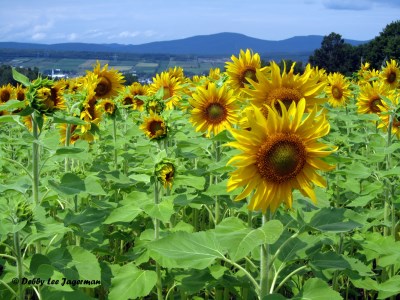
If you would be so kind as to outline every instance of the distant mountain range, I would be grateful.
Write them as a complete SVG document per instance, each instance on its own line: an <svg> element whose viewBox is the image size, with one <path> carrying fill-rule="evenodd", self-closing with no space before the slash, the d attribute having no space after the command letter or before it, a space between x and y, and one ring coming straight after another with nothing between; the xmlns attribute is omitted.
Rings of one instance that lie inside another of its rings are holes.
<svg viewBox="0 0 400 300"><path fill-rule="evenodd" d="M274 41L259 39L236 33L217 33L219 34L201 35L177 40L154 42L137 45L109 44L75 43L43 44L28 43L8 42L0 42L0 49L31 50L56 51L75 51L98 52L126 53L147 54L195 55L237 55L241 49L245 49L249 48L261 55L275 54L278 53L285 54L312 53L315 49L320 48L323 37L318 35L298 36L278 41ZM368 41L361 41L345 39L345 42L354 45L366 43Z"/></svg>

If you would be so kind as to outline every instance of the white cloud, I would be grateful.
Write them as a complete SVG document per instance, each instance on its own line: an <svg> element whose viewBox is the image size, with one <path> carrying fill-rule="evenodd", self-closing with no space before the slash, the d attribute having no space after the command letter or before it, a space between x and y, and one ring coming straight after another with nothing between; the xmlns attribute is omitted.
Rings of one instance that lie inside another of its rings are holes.
<svg viewBox="0 0 400 300"><path fill-rule="evenodd" d="M135 37L139 35L141 33L137 31L129 32L131 31L122 31L124 32L120 32L118 35L118 37L125 38L131 37Z"/></svg>
<svg viewBox="0 0 400 300"><path fill-rule="evenodd" d="M36 41L42 40L46 38L46 34L42 32L36 32L38 33L34 33L31 38Z"/></svg>

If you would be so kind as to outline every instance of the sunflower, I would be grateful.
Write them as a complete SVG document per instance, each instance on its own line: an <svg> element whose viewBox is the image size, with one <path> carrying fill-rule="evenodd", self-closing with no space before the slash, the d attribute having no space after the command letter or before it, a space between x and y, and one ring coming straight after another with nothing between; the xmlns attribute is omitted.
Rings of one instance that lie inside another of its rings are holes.
<svg viewBox="0 0 400 300"><path fill-rule="evenodd" d="M190 120L196 128L196 131L207 131L207 137L209 137L211 132L215 135L226 129L230 129L238 121L237 110L238 109L233 89L229 89L226 85L223 85L218 89L215 83L210 82L208 88L198 87L196 92L192 95L192 99L189 100L190 104L193 108L191 112L191 116Z"/></svg>
<svg viewBox="0 0 400 300"><path fill-rule="evenodd" d="M233 89L239 90L244 87L245 84L248 84L247 77L257 82L256 74L256 70L261 68L261 59L258 53L254 54L248 49L245 51L241 50L238 58L232 54L231 58L232 62L226 62L226 72L229 76L228 83Z"/></svg>
<svg viewBox="0 0 400 300"><path fill-rule="evenodd" d="M254 191L248 207L250 210L275 211L282 202L288 207L292 207L292 189L296 189L316 203L316 198L313 188L314 184L322 187L326 186L326 180L315 171L319 170L329 171L335 168L320 159L337 150L328 150L329 146L316 141L329 133L330 127L324 115L318 115L316 106L312 109L307 117L303 119L304 112L306 108L306 101L302 98L298 103L292 102L287 110L285 104L279 101L280 107L279 111L274 107L268 107L268 118L266 118L258 108L254 106L254 117L248 117L252 130L231 130L236 141L226 144L242 151L242 153L230 159L227 163L238 167L231 174L227 186L229 192L239 187L245 186L244 190L236 197L236 201L243 199Z"/></svg>
<svg viewBox="0 0 400 300"><path fill-rule="evenodd" d="M389 91L389 87L380 81L373 81L375 82L368 83L360 86L360 90L357 101L358 113L363 114L369 114L373 113L377 114L381 112L380 106L382 105L382 96L386 96Z"/></svg>
<svg viewBox="0 0 400 300"><path fill-rule="evenodd" d="M386 62L386 66L382 69L379 75L380 79L392 89L397 88L400 80L400 71L398 63L393 59L392 58L390 62L388 61Z"/></svg>
<svg viewBox="0 0 400 300"><path fill-rule="evenodd" d="M0 103L4 103L8 101L12 98L14 93L13 92L13 87L11 84L7 84L0 87Z"/></svg>
<svg viewBox="0 0 400 300"><path fill-rule="evenodd" d="M171 78L176 78L178 79L180 83L184 83L185 80L184 71L182 67L177 67L175 66L174 68L170 68L169 67L168 72Z"/></svg>
<svg viewBox="0 0 400 300"><path fill-rule="evenodd" d="M387 98L391 101L391 105L383 100L382 103L379 107L382 113L378 115L382 122L378 126L378 128L383 128L386 132L390 123L390 116L393 114L393 116L391 132L397 135L400 139L400 93L396 90L392 90L388 93ZM393 111L395 111L394 115Z"/></svg>
<svg viewBox="0 0 400 300"><path fill-rule="evenodd" d="M147 137L151 140L158 140L163 138L166 137L167 133L167 127L166 123L162 117L156 114L150 112L150 116L145 118L142 125L140 127Z"/></svg>
<svg viewBox="0 0 400 300"><path fill-rule="evenodd" d="M132 96L133 96L132 102L133 108L134 110L143 111L144 109L144 101L138 98L137 96L146 96L148 92L148 87L147 85L143 85L137 82L134 82L129 88L130 91Z"/></svg>
<svg viewBox="0 0 400 300"><path fill-rule="evenodd" d="M351 96L350 87L349 89L350 84L343 74L335 72L334 74L329 74L327 79L328 85L325 89L328 96L328 102L334 107L344 106L346 102Z"/></svg>
<svg viewBox="0 0 400 300"><path fill-rule="evenodd" d="M99 103L99 105L104 112L105 113L109 116L115 116L115 115L117 108L117 107L114 101L113 100L105 99Z"/></svg>
<svg viewBox="0 0 400 300"><path fill-rule="evenodd" d="M207 77L208 79L212 81L216 81L220 79L221 77L221 72L220 68L211 68L209 71L209 73Z"/></svg>
<svg viewBox="0 0 400 300"><path fill-rule="evenodd" d="M112 69L108 70L108 64L104 65L102 69L98 60L95 66L93 72L89 71L88 73L93 73L98 76L99 81L95 89L97 99L98 98L111 98L118 95L119 90L123 88L123 84L125 81L123 76L118 70Z"/></svg>
<svg viewBox="0 0 400 300"><path fill-rule="evenodd" d="M256 70L256 74L257 82L249 78L247 79L251 84L253 86L245 86L243 91L250 96L250 102L260 109L267 117L267 106L274 106L279 112L280 108L278 100L282 101L284 105L288 108L292 102L298 103L303 97L306 101L306 107L311 108L316 104L322 103L325 99L317 97L324 88L326 84L325 82L318 82L319 78L318 76L312 76L312 68L306 68L303 74L294 75L294 62L288 72L286 72L286 65L281 75L280 67L276 63L272 61L270 65L270 73L266 74L260 70Z"/></svg>
<svg viewBox="0 0 400 300"><path fill-rule="evenodd" d="M163 99L165 102L167 109L172 109L177 106L181 98L182 87L179 79L171 76L168 72L163 72L160 74L156 74L156 77L153 78L153 82L150 86L148 92L149 95L155 95L161 89L163 89Z"/></svg>
<svg viewBox="0 0 400 300"><path fill-rule="evenodd" d="M155 174L158 180L163 184L164 188L168 188L166 187L172 188L173 181L175 177L175 167L173 163L168 159L163 159L162 161L156 164L155 169Z"/></svg>

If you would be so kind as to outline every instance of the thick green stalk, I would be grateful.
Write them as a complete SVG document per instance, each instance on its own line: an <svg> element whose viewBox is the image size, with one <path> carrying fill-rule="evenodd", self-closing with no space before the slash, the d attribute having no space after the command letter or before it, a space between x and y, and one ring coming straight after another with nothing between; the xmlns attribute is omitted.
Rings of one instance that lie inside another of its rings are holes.
<svg viewBox="0 0 400 300"><path fill-rule="evenodd" d="M386 193L384 209L384 236L389 236L390 232L388 227L386 226L389 221L390 209L391 206L393 206L393 203L391 203L390 186L386 186ZM392 113L389 118L389 123L387 131L388 135L387 140L387 148L391 147L392 136L393 116L394 118L393 113ZM391 166L391 153L386 154L386 170L390 170ZM392 221L393 223L394 217L394 216L392 216ZM390 182L386 184L390 185ZM393 224L392 223L392 228L393 228Z"/></svg>
<svg viewBox="0 0 400 300"><path fill-rule="evenodd" d="M23 273L23 266L22 255L20 245L19 234L20 233L16 232L13 234L14 238L14 248L16 256L17 269L18 283L18 295L17 299L22 300L25 298L24 291L24 287L22 283Z"/></svg>
<svg viewBox="0 0 400 300"><path fill-rule="evenodd" d="M270 259L269 247L266 243L261 245L260 258L260 291L259 298L262 299L269 294L269 270L270 264L269 257ZM269 221L270 213L268 210L266 213L262 215L262 225Z"/></svg>
<svg viewBox="0 0 400 300"><path fill-rule="evenodd" d="M163 298L162 291L162 287L161 270L160 266L157 261L156 264L156 268L157 280L156 284L157 292L157 298L158 300L162 300ZM154 240L158 240L160 236L160 221L156 218L154 218ZM159 190L157 178L155 178L154 187L154 201L156 205L159 204Z"/></svg>
<svg viewBox="0 0 400 300"><path fill-rule="evenodd" d="M218 196L214 196L215 200L215 218L214 216L215 221L215 225L217 225L220 221L221 210L219 201ZM220 154L219 143L213 141L213 148L215 155L215 162L218 163L220 159ZM217 184L218 184L218 176L214 176L214 183ZM210 184L212 184L212 180L210 178Z"/></svg>
<svg viewBox="0 0 400 300"><path fill-rule="evenodd" d="M71 132L71 125L69 124L67 124L65 136L66 136L65 141L65 147L69 147L70 146ZM67 156L65 159L65 172L69 172L70 168L69 159Z"/></svg>
<svg viewBox="0 0 400 300"><path fill-rule="evenodd" d="M113 122L113 132L114 150L114 166L115 170L117 170L118 164L118 159L117 142L117 131L116 118L114 117L112 118Z"/></svg>
<svg viewBox="0 0 400 300"><path fill-rule="evenodd" d="M39 145L38 141L39 137L39 130L37 122L35 117L35 113L33 113L31 117L32 119L32 128L33 140L34 138L32 145L32 184L33 200L35 204L40 204L39 197Z"/></svg>

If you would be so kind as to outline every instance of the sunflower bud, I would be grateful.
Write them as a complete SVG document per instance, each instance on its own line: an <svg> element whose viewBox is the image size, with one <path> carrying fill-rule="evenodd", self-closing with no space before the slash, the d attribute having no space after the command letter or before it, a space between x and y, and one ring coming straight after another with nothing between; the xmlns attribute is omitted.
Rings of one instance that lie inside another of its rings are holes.
<svg viewBox="0 0 400 300"><path fill-rule="evenodd" d="M28 91L31 104L31 107L36 110L41 114L45 114L49 115L58 110L65 109L65 101L62 94L63 90L62 86L56 84L52 81L47 79L37 78L29 88L29 91Z"/></svg>
<svg viewBox="0 0 400 300"><path fill-rule="evenodd" d="M32 208L28 203L24 202L19 202L17 205L16 209L15 214L19 222L23 221L27 221L27 222L31 221L33 217L33 213Z"/></svg>
<svg viewBox="0 0 400 300"><path fill-rule="evenodd" d="M166 123L162 117L158 115L151 113L149 117L145 118L142 125L140 127L146 135L151 140L159 140L165 138L167 135L167 127Z"/></svg>
<svg viewBox="0 0 400 300"><path fill-rule="evenodd" d="M173 181L175 177L175 171L176 169L174 163L170 160L166 158L165 158L160 161L160 162L156 164L155 169L155 175L158 181L162 183L164 187L165 188L170 187L168 188L172 188Z"/></svg>
<svg viewBox="0 0 400 300"><path fill-rule="evenodd" d="M165 104L163 100L156 97L150 97L146 102L145 107L146 111L150 114L152 113L159 114L164 111L165 107Z"/></svg>

